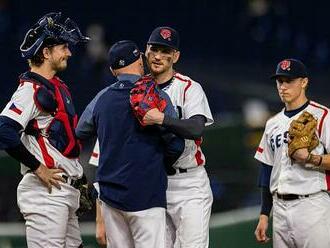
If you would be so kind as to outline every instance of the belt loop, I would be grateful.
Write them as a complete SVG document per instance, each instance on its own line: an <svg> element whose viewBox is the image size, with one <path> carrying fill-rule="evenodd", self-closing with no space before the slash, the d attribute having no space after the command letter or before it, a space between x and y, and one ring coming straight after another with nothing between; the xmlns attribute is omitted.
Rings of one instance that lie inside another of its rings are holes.
<svg viewBox="0 0 330 248"><path fill-rule="evenodd" d="M65 181L67 184L68 182L69 177L63 174L62 177Z"/></svg>
<svg viewBox="0 0 330 248"><path fill-rule="evenodd" d="M63 179L64 177L65 182L71 186L73 186L73 184L74 184L76 180L75 180L68 176L63 174L62 177Z"/></svg>

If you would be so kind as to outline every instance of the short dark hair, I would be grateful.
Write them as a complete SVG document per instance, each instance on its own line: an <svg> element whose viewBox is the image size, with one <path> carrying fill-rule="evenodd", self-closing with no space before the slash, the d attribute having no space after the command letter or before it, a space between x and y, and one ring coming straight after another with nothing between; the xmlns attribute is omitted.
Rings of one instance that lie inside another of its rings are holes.
<svg viewBox="0 0 330 248"><path fill-rule="evenodd" d="M48 48L48 49L52 50L53 47L57 45L61 44L63 43L56 40L49 38L51 39L46 39L42 45L38 50L35 55L28 59L29 66L31 67L32 64L32 66L36 66L38 67L42 65L44 61L43 50L44 48Z"/></svg>
<svg viewBox="0 0 330 248"><path fill-rule="evenodd" d="M43 64L44 60L43 52L43 48L41 48L34 56L29 59L28 60L29 65L30 67L33 66L39 67Z"/></svg>

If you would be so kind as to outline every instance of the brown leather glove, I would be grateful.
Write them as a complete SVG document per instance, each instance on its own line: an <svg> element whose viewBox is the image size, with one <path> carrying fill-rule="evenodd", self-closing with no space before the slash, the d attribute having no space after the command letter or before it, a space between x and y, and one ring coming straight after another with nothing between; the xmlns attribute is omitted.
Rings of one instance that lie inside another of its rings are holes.
<svg viewBox="0 0 330 248"><path fill-rule="evenodd" d="M317 126L317 119L313 115L306 111L304 111L297 119L292 121L290 125L289 132L288 153L291 158L296 150L304 148L307 148L310 153L314 148L316 148L319 143L319 139L316 134Z"/></svg>

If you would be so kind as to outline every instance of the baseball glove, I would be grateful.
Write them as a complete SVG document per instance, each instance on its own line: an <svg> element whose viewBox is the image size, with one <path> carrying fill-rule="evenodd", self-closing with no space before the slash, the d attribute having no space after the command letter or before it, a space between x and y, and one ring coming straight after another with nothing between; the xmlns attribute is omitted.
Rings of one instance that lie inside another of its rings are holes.
<svg viewBox="0 0 330 248"><path fill-rule="evenodd" d="M80 195L79 208L76 212L77 216L81 216L92 209L94 201L93 202L92 191L91 193L93 186L88 184L87 179L85 175L83 175L83 177L75 182L73 186L80 191Z"/></svg>
<svg viewBox="0 0 330 248"><path fill-rule="evenodd" d="M317 119L315 119L313 115L306 111L304 111L297 119L292 121L290 125L289 132L288 153L291 158L296 150L303 148L307 148L310 153L319 144L319 140L316 134L317 124Z"/></svg>
<svg viewBox="0 0 330 248"><path fill-rule="evenodd" d="M131 89L130 94L130 103L134 114L142 126L145 126L143 119L146 113L150 110L156 108L163 113L166 107L166 101L160 94L160 90L155 82L148 78L143 78L136 82L134 88Z"/></svg>

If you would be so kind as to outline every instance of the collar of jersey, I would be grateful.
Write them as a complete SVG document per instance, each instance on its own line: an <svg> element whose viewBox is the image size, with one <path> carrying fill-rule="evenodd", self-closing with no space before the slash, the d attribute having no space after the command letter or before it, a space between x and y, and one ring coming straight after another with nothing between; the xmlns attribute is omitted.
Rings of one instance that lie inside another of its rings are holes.
<svg viewBox="0 0 330 248"><path fill-rule="evenodd" d="M131 81L129 82L134 83L140 79L140 76L139 75L131 74L122 74L117 76L118 81Z"/></svg>
<svg viewBox="0 0 330 248"><path fill-rule="evenodd" d="M166 83L158 84L158 85L160 89L164 89L165 88L172 83L172 81L174 77L172 77L172 78L165 82Z"/></svg>
<svg viewBox="0 0 330 248"><path fill-rule="evenodd" d="M288 111L286 110L284 110L284 115L285 115L290 118L300 112L308 106L310 102L308 100L307 102L297 109Z"/></svg>
<svg viewBox="0 0 330 248"><path fill-rule="evenodd" d="M122 74L118 76L117 77L118 81L109 86L111 87L109 88L116 90L124 90L133 88L136 81L138 81L140 78L140 76L133 74Z"/></svg>

